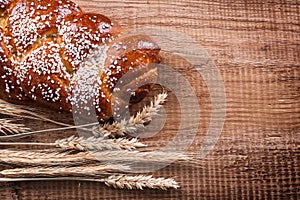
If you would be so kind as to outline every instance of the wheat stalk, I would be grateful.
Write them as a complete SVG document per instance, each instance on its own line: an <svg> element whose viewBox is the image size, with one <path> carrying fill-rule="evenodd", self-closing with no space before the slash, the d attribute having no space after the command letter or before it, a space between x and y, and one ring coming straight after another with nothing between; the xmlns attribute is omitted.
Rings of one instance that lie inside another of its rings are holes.
<svg viewBox="0 0 300 200"><path fill-rule="evenodd" d="M2 133L5 135L0 136L0 140L15 139L16 139L20 138L39 133L42 133L52 131L66 130L67 129L81 128L82 127L77 127L50 119L44 116L28 110L22 108L22 106L9 103L1 99L0 100L0 114L2 114L14 117L24 118L38 120L49 122L57 125L64 126L64 128L50 129L46 130L27 132L31 129L25 128L24 125L20 124L15 124L11 123L11 120L5 119L0 119L0 133ZM12 134L13 135L8 135L4 134L7 132ZM91 124L94 125L96 124Z"/></svg>
<svg viewBox="0 0 300 200"><path fill-rule="evenodd" d="M0 146L9 145L19 146L20 145L30 145L51 146L56 147L67 150L71 150L86 151L90 150L94 151L111 150L128 150L130 151L140 147L144 147L148 146L140 142L135 138L129 139L124 138L114 139L113 139L90 137L84 138L86 137L77 137L73 135L67 138L59 139L57 140L53 143L49 143L19 142L0 142Z"/></svg>
<svg viewBox="0 0 300 200"><path fill-rule="evenodd" d="M0 174L6 177L15 177L13 178L20 177L51 177L72 176L101 176L106 175L111 173L115 173L131 169L127 166L123 165L101 165L97 164L99 165L84 165L68 167L63 166L45 167L37 167L19 168L9 169L1 171L0 170Z"/></svg>
<svg viewBox="0 0 300 200"><path fill-rule="evenodd" d="M22 124L13 123L13 120L11 119L0 119L0 133L5 134L3 135L12 134L19 134L27 131L31 129L28 128L24 126L26 125Z"/></svg>
<svg viewBox="0 0 300 200"><path fill-rule="evenodd" d="M123 150L115 151L84 152L74 153L76 154L71 154L68 152L55 152L51 151L47 152L35 151L21 150L17 151L13 150L0 150L0 163L15 165L27 165L51 165L49 166L58 165L71 165L91 163L107 161L105 162L129 162L152 163L171 163L177 161L189 161L192 159L188 156L180 153L174 152L144 152Z"/></svg>
<svg viewBox="0 0 300 200"><path fill-rule="evenodd" d="M105 179L104 178L104 183L108 186L113 187L119 189L130 189L130 190L134 189L138 189L142 190L145 188L166 190L170 188L178 189L180 187L178 183L173 179L169 178L165 179L166 178L152 178L154 177L150 175L148 176L140 175L136 176L120 175L112 175Z"/></svg>
<svg viewBox="0 0 300 200"><path fill-rule="evenodd" d="M18 117L30 119L45 121L51 122L51 123L63 126L71 126L71 125L55 121L56 120L52 120L44 116L28 110L22 108L22 106L9 103L1 99L0 100L0 113L6 115Z"/></svg>
<svg viewBox="0 0 300 200"><path fill-rule="evenodd" d="M13 150L10 150L4 149L6 150L0 150L0 163L3 163L11 165L18 165L22 166L27 165L69 165L82 164L90 162L95 162L95 159L93 157L89 157L87 153L83 152L78 153L74 154L70 154L69 152L57 152L49 151L47 152L37 151L18 150L20 151Z"/></svg>
<svg viewBox="0 0 300 200"><path fill-rule="evenodd" d="M93 137L87 137L89 138L71 136L71 137L59 140L57 140L54 144L58 147L65 149L73 149L82 151L93 150L120 150L124 149L130 151L140 147L145 147L146 145L142 143L138 142L137 138L129 139L124 138L114 139L99 138Z"/></svg>
<svg viewBox="0 0 300 200"><path fill-rule="evenodd" d="M144 124L150 122L153 116L157 115L160 107L161 109L161 104L164 103L167 97L167 93L163 93L156 96L153 101L150 102L150 105L145 106L142 110L128 120L123 119L121 122L115 122L111 124L107 123L103 125L99 125L96 123L86 124L78 126L74 126L67 124L55 121L42 116L30 111L22 109L17 106L8 103L2 100L0 102L0 113L6 114L10 114L12 116L16 116L33 119L38 119L50 122L59 125L66 127L27 132L14 134L15 135L8 135L0 136L0 140L15 139L25 137L30 135L43 133L47 132L58 131L73 129L77 129L77 128L90 131L94 134L95 137L111 137L124 136L127 132L127 134L136 132L139 129L144 128ZM92 126L97 124L90 130L83 127ZM23 113L29 115L20 115ZM34 116L36 117L31 117L30 115Z"/></svg>
<svg viewBox="0 0 300 200"><path fill-rule="evenodd" d="M156 96L153 101L134 116L130 117L128 120L124 119L120 122L116 122L95 127L91 130L95 137L88 138L71 136L72 137L57 140L53 143L0 143L0 145L36 145L53 146L67 150L77 150L82 151L93 150L93 153L81 152L73 154L69 152L37 151L26 151L0 150L0 162L8 164L19 165L40 166L38 167L33 167L9 169L0 171L0 174L7 178L0 178L0 181L55 180L71 180L104 182L106 186L122 189L139 189L143 190L145 188L165 190L171 188L179 188L178 184L174 179L168 178L155 178L151 176L137 175L139 176L117 175L113 175L100 179L99 178L109 174L131 169L125 165L106 165L100 164L94 165L99 161L122 161L145 162L156 162L160 163L167 162L172 162L177 160L186 161L190 159L189 157L176 152L146 152L132 151L137 148L147 146L134 139L127 139L123 138L115 139L109 139L106 137L115 137L136 132L138 130L144 128L146 123L150 122L154 116L158 114L159 109L161 108L167 97L167 93L163 93ZM53 131L75 128L82 128L77 126L73 126L54 121L26 110L23 110L7 103L8 107L3 107L4 102L0 100L0 113L13 116L21 116L21 114L28 114L33 116L23 116L26 118L38 119L65 126L64 128L53 129ZM28 129L21 124L16 125L7 120L0 120L0 133L4 133L8 132L17 134L14 138L18 137ZM27 132L22 136L46 132L50 130L42 130L40 131ZM36 177L48 177L46 178L31 178ZM82 126L83 127L92 125L91 124ZM115 150L113 151L102 151L104 150ZM88 176L94 178L84 178ZM24 130L20 131L23 126ZM19 132L15 131L19 128ZM46 167L39 167L44 165Z"/></svg>
<svg viewBox="0 0 300 200"><path fill-rule="evenodd" d="M12 116L18 115L18 116L22 114L23 112L24 114L24 110L19 107L19 106L12 104L9 103L1 99L0 100L0 112L1 114L10 115L14 115Z"/></svg>
<svg viewBox="0 0 300 200"><path fill-rule="evenodd" d="M87 127L99 124L98 122L96 123L86 124L82 125L74 126L63 127L61 128L45 129L36 131L26 132L19 134L10 135L4 136L0 136L0 140L6 140L17 139L32 135L37 134L39 134L49 132L60 131L74 129L81 129L85 131L91 131L88 129L83 127Z"/></svg>
<svg viewBox="0 0 300 200"><path fill-rule="evenodd" d="M163 190L172 189L177 189L180 187L178 183L173 179L169 178L155 178L151 176L145 176L141 175L139 176L117 175L113 175L106 178L98 179L100 178L94 178L74 177L70 177L40 178L29 177L25 178L0 178L0 181L5 182L29 181L56 181L61 180L65 181L67 180L76 181L80 181L103 182L109 187L113 187L119 189L141 189L141 190L145 188L154 189L159 189Z"/></svg>
<svg viewBox="0 0 300 200"><path fill-rule="evenodd" d="M153 116L157 115L159 110L162 106L161 104L165 102L167 97L167 93L163 93L154 97L154 100L150 102L150 104L146 106L139 112L134 116L130 117L128 121L124 119L119 122L115 122L111 124L105 124L102 126L97 126L92 129L92 131L95 137L112 137L123 136L126 134L128 134L136 132L136 131L145 127L145 123L147 123L151 121Z"/></svg>
<svg viewBox="0 0 300 200"><path fill-rule="evenodd" d="M122 161L126 162L128 161L132 162L159 163L170 163L176 161L188 161L192 159L188 156L181 153L173 152L162 152L156 151L150 152L130 151L122 150L124 151L110 151L92 152L91 151L90 156L94 157L94 159L101 161L112 161L110 162L119 161L123 162Z"/></svg>

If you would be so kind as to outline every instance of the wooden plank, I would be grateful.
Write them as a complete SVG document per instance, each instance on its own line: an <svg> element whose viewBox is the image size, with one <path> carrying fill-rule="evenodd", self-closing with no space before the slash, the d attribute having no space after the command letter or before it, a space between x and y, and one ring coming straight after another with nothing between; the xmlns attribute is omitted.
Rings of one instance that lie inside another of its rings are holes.
<svg viewBox="0 0 300 200"><path fill-rule="evenodd" d="M75 0L85 10L104 14L115 19L124 27L131 29L150 27L161 27L165 29L171 29L191 37L200 45L206 49L220 71L224 82L226 93L227 111L225 125L217 144L212 152L204 159L200 159L192 166L171 165L153 174L157 176L173 177L181 183L182 188L177 191L160 192L147 190L143 191L124 191L109 189L102 185L85 182L43 182L3 184L1 191L1 199L47 199L182 199L295 199L300 198L300 72L300 1L275 0L264 3L255 0L239 1L219 0L215 1L153 0L106 0ZM200 129L189 151L199 152L201 144L208 129L211 115L211 104L207 87L201 78L193 72L189 80L196 91L201 111ZM179 115L175 99L171 98L165 108L171 112L164 131L170 136L164 134L155 137L148 142L155 142L159 145L163 145L170 139ZM57 138L69 133L57 133L53 135L38 136L29 139L35 141ZM177 69L187 76L192 72L184 65ZM40 122L35 128L43 128L48 126ZM49 111L48 116L54 115Z"/></svg>

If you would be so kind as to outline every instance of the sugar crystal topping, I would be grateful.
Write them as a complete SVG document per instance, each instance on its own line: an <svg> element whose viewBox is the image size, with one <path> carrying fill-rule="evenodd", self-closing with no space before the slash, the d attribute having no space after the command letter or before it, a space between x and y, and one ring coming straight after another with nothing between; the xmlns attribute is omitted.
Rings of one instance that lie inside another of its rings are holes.
<svg viewBox="0 0 300 200"><path fill-rule="evenodd" d="M96 49L87 57L86 61L81 63L79 68L75 75L72 78L68 89L70 94L73 94L69 98L72 105L76 110L88 110L95 107L100 113L101 109L98 103L99 98L107 98L99 92L101 88L102 82L100 78L103 72L104 66L105 61L107 57L107 51L110 47L106 45L102 45Z"/></svg>

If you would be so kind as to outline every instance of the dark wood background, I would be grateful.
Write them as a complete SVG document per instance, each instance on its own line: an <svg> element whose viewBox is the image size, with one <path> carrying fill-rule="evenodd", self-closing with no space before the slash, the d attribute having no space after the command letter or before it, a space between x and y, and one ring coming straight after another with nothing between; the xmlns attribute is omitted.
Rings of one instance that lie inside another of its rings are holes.
<svg viewBox="0 0 300 200"><path fill-rule="evenodd" d="M213 151L208 154L206 158L197 160L192 166L171 165L154 173L155 176L174 177L181 185L181 189L166 191L127 191L110 189L101 184L86 182L59 182L1 183L0 192L0 199L40 200L45 199L227 199L300 199L300 49L300 0L273 0L263 2L258 0L235 1L223 0L212 1L180 0L76 0L79 5L85 10L104 14L116 20L125 28L134 29L144 27L161 26L165 28L170 28L191 37L200 45L206 49L220 71L224 82L226 92L227 110L225 124L220 137ZM208 90L199 77L189 79L197 94L201 111L200 129L189 151L198 152L209 125L211 113L211 107ZM31 141L53 140L64 135L72 133L51 133L30 138ZM171 96L165 107L170 111L170 116L176 121L178 112L175 100ZM34 130L49 127L43 122L29 122ZM182 66L181 71L184 75L192 77L197 76L194 71ZM163 144L169 137L164 135L155 137L156 144ZM177 128L171 120L164 129L166 132ZM55 119L67 117L55 115ZM51 111L44 112L53 117Z"/></svg>

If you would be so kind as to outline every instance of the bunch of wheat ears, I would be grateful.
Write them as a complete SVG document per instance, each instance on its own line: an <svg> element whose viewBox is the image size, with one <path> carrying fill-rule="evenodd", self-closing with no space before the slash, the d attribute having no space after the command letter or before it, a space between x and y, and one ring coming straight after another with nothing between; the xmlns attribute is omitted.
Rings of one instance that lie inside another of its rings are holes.
<svg viewBox="0 0 300 200"><path fill-rule="evenodd" d="M26 146L35 145L46 146L47 148L40 150L22 150L0 149L0 163L16 167L0 171L1 176L0 181L23 181L46 180L70 180L102 182L111 187L122 189L142 189L146 188L166 190L172 188L179 189L179 185L173 178L157 178L147 175L135 175L130 171L131 167L130 163L140 162L149 164L167 162L171 162L175 160L189 160L188 156L183 155L175 152L159 152L145 151L143 148L147 146L135 138L126 137L126 135L136 132L141 129L157 115L167 97L167 93L163 93L154 97L152 101L136 114L128 119L124 119L118 122L108 123L103 125L95 124L91 124L80 126L73 126L51 120L46 117L37 114L32 110L28 110L0 99L0 115L8 117L0 119L0 146L11 145L15 146L26 145ZM79 137L74 135L70 137L59 139L51 143L16 142L11 140L31 135L45 132L61 130L73 129L76 128L84 128L93 134L89 137ZM60 125L65 127L38 131L30 131L24 124L18 123L15 119L21 119L26 118L46 121Z"/></svg>

